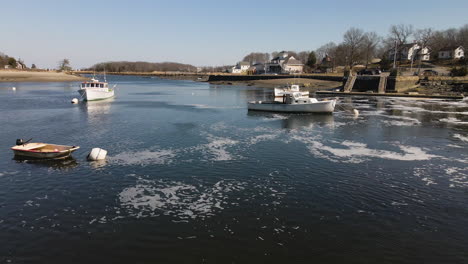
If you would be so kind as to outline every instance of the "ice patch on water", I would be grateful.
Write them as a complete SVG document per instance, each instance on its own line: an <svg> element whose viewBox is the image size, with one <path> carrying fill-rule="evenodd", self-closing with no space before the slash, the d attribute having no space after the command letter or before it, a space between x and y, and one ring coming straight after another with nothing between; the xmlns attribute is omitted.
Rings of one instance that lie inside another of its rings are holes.
<svg viewBox="0 0 468 264"><path fill-rule="evenodd" d="M195 219L200 218L202 219L213 216L217 211L222 210L229 193L240 191L244 189L244 184L239 182L224 180L218 182L210 187L197 186L178 182L153 181L140 179L138 185L124 189L119 195L119 199L121 206L128 212L129 216L136 217L146 217L162 215L166 215L176 217L179 219Z"/></svg>
<svg viewBox="0 0 468 264"><path fill-rule="evenodd" d="M400 121L396 120L385 120L381 122L385 124L385 125L394 126L412 126L419 125L420 123L419 121L417 122Z"/></svg>
<svg viewBox="0 0 468 264"><path fill-rule="evenodd" d="M326 145L316 139L295 135L291 138L306 143L309 150L313 155L335 162L360 163L364 162L369 158L376 158L392 160L409 161L416 161L429 160L439 156L429 154L422 149L417 147L401 145L402 144L389 144L400 149L402 153L393 151L374 149L368 148L367 144L350 141L336 142L337 147Z"/></svg>
<svg viewBox="0 0 468 264"><path fill-rule="evenodd" d="M210 142L206 144L196 147L193 149L202 151L203 155L207 157L211 160L218 161L226 161L233 160L237 157L228 152L227 148L231 146L235 145L239 143L238 141L227 138L220 137L216 137L212 135L208 135L208 139Z"/></svg>
<svg viewBox="0 0 468 264"><path fill-rule="evenodd" d="M254 144L256 144L260 142L272 140L276 139L279 135L280 134L263 134L265 135L260 135L250 138L250 142L249 143L253 145Z"/></svg>
<svg viewBox="0 0 468 264"><path fill-rule="evenodd" d="M468 168L464 166L460 167L452 166L445 164L439 164L437 165L432 165L426 166L422 168L415 168L413 174L418 177L424 182L428 185L437 184L436 182L437 180L440 184L440 180L449 180L449 187L468 187Z"/></svg>
<svg viewBox="0 0 468 264"><path fill-rule="evenodd" d="M468 137L466 136L464 136L460 134L454 134L453 137L459 139L464 142L468 142Z"/></svg>
<svg viewBox="0 0 468 264"><path fill-rule="evenodd" d="M139 165L160 164L170 164L176 155L176 152L172 150L160 150L156 151L148 150L142 150L144 151L127 152L123 152L114 156L108 158L109 161L121 165Z"/></svg>
<svg viewBox="0 0 468 264"><path fill-rule="evenodd" d="M464 122L456 118L450 117L448 118L443 118L438 121L443 122L454 124L461 125L468 125L468 122Z"/></svg>

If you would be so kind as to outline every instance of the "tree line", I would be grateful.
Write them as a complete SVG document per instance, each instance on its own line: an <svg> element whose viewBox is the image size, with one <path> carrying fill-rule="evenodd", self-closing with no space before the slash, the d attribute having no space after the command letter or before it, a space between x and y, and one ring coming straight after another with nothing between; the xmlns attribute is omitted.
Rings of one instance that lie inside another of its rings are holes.
<svg viewBox="0 0 468 264"><path fill-rule="evenodd" d="M398 25L392 25L386 35L382 36L374 32L367 32L358 28L352 27L344 33L342 41L338 43L332 42L327 43L312 51L302 51L300 52L288 51L289 54L302 61L306 66L315 67L317 63L322 62L327 55L330 60L330 65L337 66L346 66L350 67L359 64L369 65L374 58L382 59L383 63L388 63L388 56L389 52L396 49L398 55L402 49L403 44L418 43L422 48L427 47L431 50L431 59L437 59L438 51L445 47L454 46L462 46L468 49L468 24L458 28L452 28L444 30L435 30L431 28L415 29L412 25L400 24ZM267 53L257 52L252 52L244 57L242 61L263 63L267 62L276 56L278 52Z"/></svg>
<svg viewBox="0 0 468 264"><path fill-rule="evenodd" d="M137 62L121 61L116 62L105 62L96 64L86 70L100 71L117 72L140 72L167 71L190 72L194 72L198 69L194 66L189 64L185 64L172 62L163 62L159 63L145 62Z"/></svg>

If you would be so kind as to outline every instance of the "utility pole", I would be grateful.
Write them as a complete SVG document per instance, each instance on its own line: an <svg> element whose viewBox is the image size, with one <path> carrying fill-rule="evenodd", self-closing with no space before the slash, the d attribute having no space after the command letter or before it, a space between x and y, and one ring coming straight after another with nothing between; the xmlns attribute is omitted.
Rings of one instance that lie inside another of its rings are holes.
<svg viewBox="0 0 468 264"><path fill-rule="evenodd" d="M394 57L393 67L395 70L396 66L397 52L398 43L397 40L395 40L395 44Z"/></svg>

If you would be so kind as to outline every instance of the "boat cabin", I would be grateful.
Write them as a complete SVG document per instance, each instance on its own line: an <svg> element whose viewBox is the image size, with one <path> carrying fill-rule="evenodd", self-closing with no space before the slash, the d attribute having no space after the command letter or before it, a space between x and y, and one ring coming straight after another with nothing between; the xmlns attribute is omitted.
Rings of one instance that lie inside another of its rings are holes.
<svg viewBox="0 0 468 264"><path fill-rule="evenodd" d="M81 88L108 88L108 83L102 82L85 82L81 84Z"/></svg>

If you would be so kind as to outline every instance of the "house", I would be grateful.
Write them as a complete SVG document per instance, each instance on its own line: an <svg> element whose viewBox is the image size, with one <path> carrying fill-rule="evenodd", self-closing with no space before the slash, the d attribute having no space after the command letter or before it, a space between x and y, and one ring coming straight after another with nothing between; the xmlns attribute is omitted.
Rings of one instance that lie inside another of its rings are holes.
<svg viewBox="0 0 468 264"><path fill-rule="evenodd" d="M303 71L304 64L299 60L298 61L295 57L291 56L283 63L283 71L289 73L302 73Z"/></svg>
<svg viewBox="0 0 468 264"><path fill-rule="evenodd" d="M453 46L449 47L445 47L438 51L438 58L441 59L460 59L464 58L464 48L461 46Z"/></svg>
<svg viewBox="0 0 468 264"><path fill-rule="evenodd" d="M261 74L265 73L265 64L261 63L255 63L249 68L248 73L252 75L255 74Z"/></svg>
<svg viewBox="0 0 468 264"><path fill-rule="evenodd" d="M304 64L299 60L297 60L294 56L290 56L287 52L283 51L282 51L274 58L268 63L265 64L266 72L269 73L302 73L303 71Z"/></svg>
<svg viewBox="0 0 468 264"><path fill-rule="evenodd" d="M18 58L17 63L16 69L23 70L23 69L27 69L27 67L21 59L19 59Z"/></svg>
<svg viewBox="0 0 468 264"><path fill-rule="evenodd" d="M235 66L228 70L230 71L228 72L236 74L246 73L250 67L250 64L251 63L242 61L237 63L236 66Z"/></svg>
<svg viewBox="0 0 468 264"><path fill-rule="evenodd" d="M427 47L422 48L419 44L415 43L410 43L412 44L404 44L397 47L398 51L396 58L396 59L401 61L404 60L410 60L408 61L414 60L412 61L419 60L426 61L430 60L430 49ZM395 56L395 49L390 49L388 53L388 59L390 60L394 60Z"/></svg>

